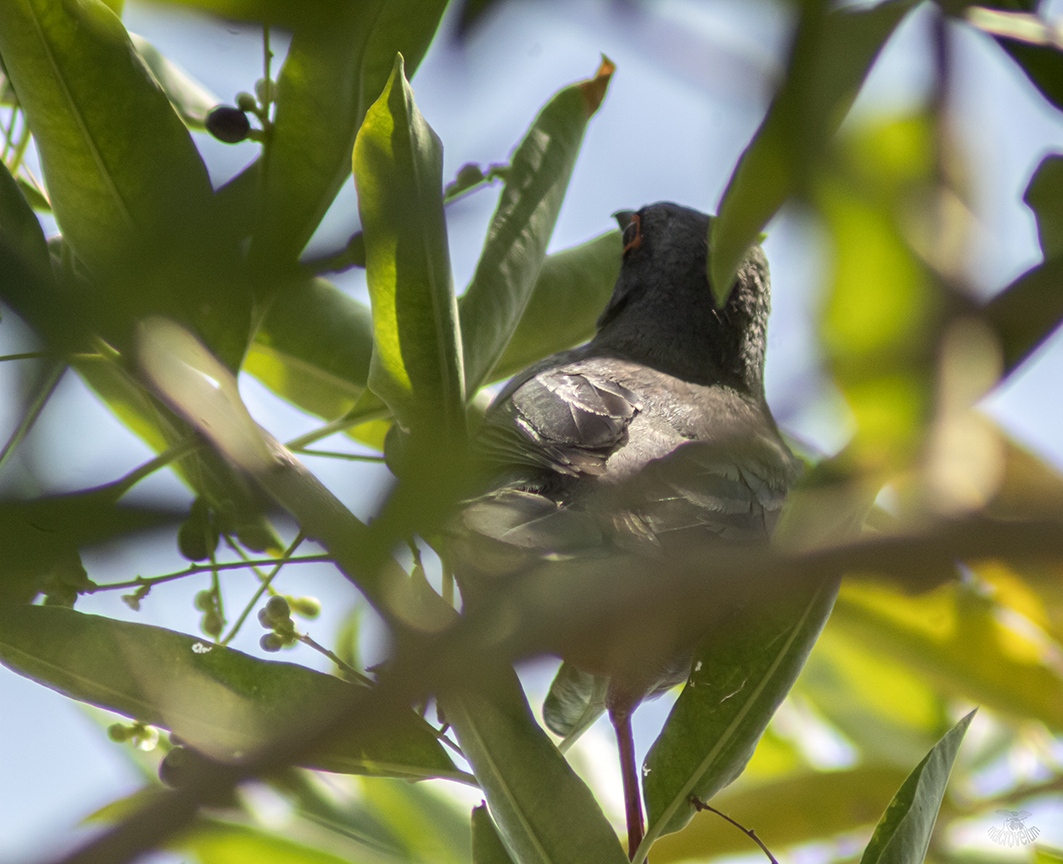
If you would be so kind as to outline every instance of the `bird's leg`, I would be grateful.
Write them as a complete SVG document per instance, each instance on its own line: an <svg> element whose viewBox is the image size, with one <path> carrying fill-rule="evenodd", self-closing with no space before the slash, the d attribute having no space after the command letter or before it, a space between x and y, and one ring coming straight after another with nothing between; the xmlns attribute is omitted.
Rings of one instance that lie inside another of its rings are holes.
<svg viewBox="0 0 1063 864"><path fill-rule="evenodd" d="M625 694L618 694L611 688L607 698L610 719L615 731L619 752L625 804L626 819L628 835L628 849L629 859L634 857L636 851L644 836L643 817L635 757L631 718L637 699L633 701Z"/></svg>

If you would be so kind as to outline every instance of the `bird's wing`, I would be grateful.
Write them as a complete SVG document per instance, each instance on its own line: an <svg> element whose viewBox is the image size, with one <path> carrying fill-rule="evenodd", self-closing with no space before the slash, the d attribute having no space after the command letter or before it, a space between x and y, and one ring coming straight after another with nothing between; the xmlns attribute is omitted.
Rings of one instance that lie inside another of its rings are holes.
<svg viewBox="0 0 1063 864"><path fill-rule="evenodd" d="M674 547L682 543L717 539L730 543L761 543L769 538L789 487L795 477L795 464L782 445L765 439L706 442L692 441L683 443L667 454L646 463L640 472L622 486L612 510L617 545L624 547L666 546Z"/></svg>
<svg viewBox="0 0 1063 864"><path fill-rule="evenodd" d="M482 455L488 460L511 466L522 466L572 477L601 474L610 455L625 441L628 427L641 408L638 396L609 376L580 370L578 366L570 365L545 370L525 381L486 417L478 442Z"/></svg>

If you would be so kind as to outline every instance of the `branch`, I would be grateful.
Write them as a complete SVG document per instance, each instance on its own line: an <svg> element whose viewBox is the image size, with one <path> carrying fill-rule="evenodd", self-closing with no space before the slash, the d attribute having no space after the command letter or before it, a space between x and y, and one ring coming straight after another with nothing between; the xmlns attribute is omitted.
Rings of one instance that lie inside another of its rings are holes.
<svg viewBox="0 0 1063 864"><path fill-rule="evenodd" d="M375 688L353 688L348 697L321 710L236 765L206 762L185 787L166 792L56 864L122 864L163 843L191 823L200 805L216 799L244 779L274 772L297 761L336 734L361 735L384 729L414 702L451 685L475 686L486 679L493 665L543 653L573 651L589 656L588 645L597 645L599 652L624 657L628 651L621 637L635 615L647 622L662 621L687 633L703 631L720 620L721 611L741 596L775 596L782 602L797 592L847 571L893 576L911 587L927 587L927 573L939 577L941 565L957 560L991 558L1024 560L1063 555L1063 529L1054 521L998 522L978 517L939 525L923 534L873 538L808 552L786 553L775 550L692 549L672 560L556 562L508 580L482 599L475 610L435 636L407 630L398 641L395 658L383 668Z"/></svg>

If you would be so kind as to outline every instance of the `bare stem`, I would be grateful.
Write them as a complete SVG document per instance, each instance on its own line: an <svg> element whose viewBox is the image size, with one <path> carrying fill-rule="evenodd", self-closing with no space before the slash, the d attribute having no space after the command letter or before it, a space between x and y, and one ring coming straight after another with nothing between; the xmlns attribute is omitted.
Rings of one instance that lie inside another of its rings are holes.
<svg viewBox="0 0 1063 864"><path fill-rule="evenodd" d="M84 593L96 593L102 591L135 588L145 585L154 585L175 580L199 573L243 568L258 565L276 565L280 563L313 563L330 562L334 559L328 555L322 554L297 557L279 560L271 558L234 562L226 562L213 565L192 565L183 570L154 577L145 578L139 576L132 580L116 583L98 584Z"/></svg>
<svg viewBox="0 0 1063 864"><path fill-rule="evenodd" d="M690 801L698 811L709 811L719 816L740 830L757 844L773 864L780 864L768 849L764 843L757 837L753 829L747 829L730 817L711 806L701 801L695 797L691 797Z"/></svg>

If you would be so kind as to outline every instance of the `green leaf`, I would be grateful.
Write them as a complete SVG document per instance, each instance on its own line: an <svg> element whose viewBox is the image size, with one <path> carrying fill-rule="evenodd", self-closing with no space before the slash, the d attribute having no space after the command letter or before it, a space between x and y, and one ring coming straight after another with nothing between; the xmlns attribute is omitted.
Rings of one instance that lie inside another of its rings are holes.
<svg viewBox="0 0 1063 864"><path fill-rule="evenodd" d="M746 783L748 773L713 799L712 805L745 827L754 829L773 851L857 831L871 824L881 812L882 802L888 799L903 781L907 771L871 764L862 764L848 771L804 772L767 782ZM665 864L703 859L709 849L713 857L753 854L757 851L751 840L715 814L705 811L697 815L685 830L662 837L652 848L652 864Z"/></svg>
<svg viewBox="0 0 1063 864"><path fill-rule="evenodd" d="M927 852L940 806L957 752L975 713L971 711L936 744L903 784L885 812L861 858L861 864L922 864Z"/></svg>
<svg viewBox="0 0 1063 864"><path fill-rule="evenodd" d="M473 847L472 856L473 864L512 864L512 861L500 838L485 803L473 808L472 815L472 839Z"/></svg>
<svg viewBox="0 0 1063 864"><path fill-rule="evenodd" d="M509 672L493 693L455 692L440 694L440 702L483 791L509 855L520 864L547 864L608 862L622 864L628 860L617 837L589 791L535 721L517 679Z"/></svg>
<svg viewBox="0 0 1063 864"><path fill-rule="evenodd" d="M1063 256L1057 256L1026 272L993 298L983 309L983 316L997 334L1004 354L1004 367L1006 375L1010 375L1052 334L1063 319L1063 290L1059 289L1063 281Z"/></svg>
<svg viewBox="0 0 1063 864"><path fill-rule="evenodd" d="M130 39L161 88L188 128L204 130L207 113L219 104L220 100L214 94L193 78L183 68L169 60L148 40L134 33L129 33Z"/></svg>
<svg viewBox="0 0 1063 864"><path fill-rule="evenodd" d="M1044 263L1029 270L986 304L983 311L984 318L994 328L1003 350L1006 374L1010 374L1053 333L1063 319L1063 291L1060 286L1063 275L1063 210L1060 206L1060 196L1063 191L1063 156L1049 155L1043 159L1024 193L1024 200L1034 211L1037 221L1039 239L1045 259Z"/></svg>
<svg viewBox="0 0 1063 864"><path fill-rule="evenodd" d="M415 784L401 780L372 777L361 780L361 801L371 816L405 851L404 860L430 862L434 864L468 864L472 843L470 827L464 811L453 799L424 784Z"/></svg>
<svg viewBox="0 0 1063 864"><path fill-rule="evenodd" d="M335 420L351 410L366 387L372 349L373 330L370 310L324 279L315 279L285 289L274 301L245 358L244 369L278 395L307 412L329 420Z"/></svg>
<svg viewBox="0 0 1063 864"><path fill-rule="evenodd" d="M506 181L472 280L461 300L461 321L466 381L469 392L474 393L495 368L520 320L534 288L581 145L586 126L603 99L615 66L604 58L595 78L561 89L538 115L513 155Z"/></svg>
<svg viewBox="0 0 1063 864"><path fill-rule="evenodd" d="M289 0L168 0L168 2L201 10L220 18L269 25L276 25L293 32L303 27L318 27L341 16L348 3L344 0L317 0L307 3L294 3Z"/></svg>
<svg viewBox="0 0 1063 864"><path fill-rule="evenodd" d="M1058 108L1063 107L1063 56L1058 47L1048 44L1033 44L996 35L997 42L1018 65L1030 81L1052 105Z"/></svg>
<svg viewBox="0 0 1063 864"><path fill-rule="evenodd" d="M193 830L181 836L173 848L192 853L200 864L260 864L267 861L271 864L348 864L348 860L318 849L294 842L282 836L255 827L211 820L198 823Z"/></svg>
<svg viewBox="0 0 1063 864"><path fill-rule="evenodd" d="M13 501L0 503L0 602L29 602L41 591L56 587L55 580L63 581L63 575L72 574L78 577L78 582L69 588L87 587L87 579L78 554L79 547L111 540L133 532L176 522L184 515L171 510L136 507L116 504L114 489L103 487L91 491L43 498L31 501Z"/></svg>
<svg viewBox="0 0 1063 864"><path fill-rule="evenodd" d="M1063 156L1053 154L1043 158L1030 181L1023 197L1024 202L1033 210L1037 220L1038 234L1044 258L1048 260L1059 255L1063 250L1063 173Z"/></svg>
<svg viewBox="0 0 1063 864"><path fill-rule="evenodd" d="M0 5L0 53L36 141L58 221L66 237L81 259L100 272L125 271L132 253L136 262L144 262L163 244L196 228L212 196L206 169L183 123L139 56L119 18L100 0L13 0Z"/></svg>
<svg viewBox="0 0 1063 864"><path fill-rule="evenodd" d="M706 801L737 777L744 768L779 704L790 690L833 606L837 584L824 584L803 601L773 609L754 602L737 614L735 619L704 639L696 650L690 678L644 763L643 783L649 826L637 861L645 860L645 851L661 835L682 829L695 814L691 796Z"/></svg>
<svg viewBox="0 0 1063 864"><path fill-rule="evenodd" d="M446 4L443 0L376 0L343 4L336 15L296 30L277 83L276 117L266 155L261 161L263 199L260 221L250 248L253 266L295 262L350 173L350 159L357 132L368 109L386 85L397 53L402 53L412 78L436 31Z"/></svg>
<svg viewBox="0 0 1063 864"><path fill-rule="evenodd" d="M0 164L0 241L3 245L5 256L13 256L12 265L17 261L22 268L50 276L50 258L46 238L40 223L14 177L10 173L5 165ZM1 296L6 296L9 292L4 289ZM1 285L9 282L6 278Z"/></svg>
<svg viewBox="0 0 1063 864"><path fill-rule="evenodd" d="M914 4L908 0L893 0L868 9L839 9L828 12L823 1L804 5L784 83L750 145L742 155L720 202L717 218L710 225L709 280L718 303L721 307L730 293L739 263L776 212L791 195L801 193L826 145L843 120L884 43Z"/></svg>
<svg viewBox="0 0 1063 864"><path fill-rule="evenodd" d="M794 690L824 718L857 747L864 761L906 768L919 759L950 724L945 700L937 687L916 671L894 658L872 648L828 622Z"/></svg>
<svg viewBox="0 0 1063 864"><path fill-rule="evenodd" d="M442 144L415 106L399 54L387 87L367 114L354 148L354 171L366 248L367 280L373 309L374 347L368 386L388 404L398 421L408 428L430 429L433 437L459 441L464 427L464 384L460 331L453 288L442 200Z"/></svg>
<svg viewBox="0 0 1063 864"><path fill-rule="evenodd" d="M622 245L619 231L610 231L585 243L547 256L540 269L530 297L503 355L489 376L492 381L507 378L546 356L582 343L594 335L597 320L610 297L620 270Z"/></svg>
<svg viewBox="0 0 1063 864"><path fill-rule="evenodd" d="M839 597L831 623L832 628L883 656L897 659L924 677L945 693L977 702L1005 714L1038 718L1050 728L1063 728L1063 682L1055 669L1043 662L1043 637L1032 624L1027 632L1010 629L993 600L979 595L965 586L950 583L915 598L879 585L848 582Z"/></svg>
<svg viewBox="0 0 1063 864"><path fill-rule="evenodd" d="M815 199L834 248L833 272L820 324L821 341L835 379L858 425L846 457L851 464L872 472L895 470L921 456L922 437L932 411L935 381L929 360L941 326L942 290L908 241L912 230L909 203L915 195L928 194L933 162L933 134L928 117L880 120L838 137L832 172L820 174L814 188Z"/></svg>
<svg viewBox="0 0 1063 864"><path fill-rule="evenodd" d="M54 607L0 606L0 661L10 669L69 696L172 731L194 747L222 759L249 752L297 725L309 706L329 706L354 685L294 664L259 660L237 651L158 627L128 623ZM412 778L437 777L466 778L453 764L427 724L411 713L409 720L391 726L386 737L338 740L306 759L305 766L341 773L361 773Z"/></svg>

